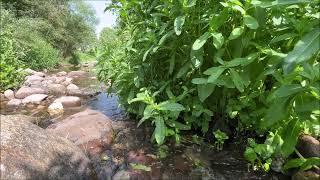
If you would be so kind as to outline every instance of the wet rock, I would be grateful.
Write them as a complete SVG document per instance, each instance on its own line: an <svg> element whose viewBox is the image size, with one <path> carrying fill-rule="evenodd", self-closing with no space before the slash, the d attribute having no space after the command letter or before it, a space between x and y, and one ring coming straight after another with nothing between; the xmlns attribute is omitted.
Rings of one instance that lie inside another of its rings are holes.
<svg viewBox="0 0 320 180"><path fill-rule="evenodd" d="M47 130L62 137L65 137L76 144L86 152L88 152L91 154L96 154L102 152L103 148L110 145L113 139L113 132L112 123L110 119L101 113L97 111L86 109L85 111L75 114L63 120L53 124L48 127Z"/></svg>
<svg viewBox="0 0 320 180"><path fill-rule="evenodd" d="M55 102L62 103L62 104L64 108L69 107L74 107L81 106L81 99L79 97L73 96L63 96L59 98L54 101Z"/></svg>
<svg viewBox="0 0 320 180"><path fill-rule="evenodd" d="M60 76L62 77L55 77L55 83L60 84L66 80L66 77L64 76Z"/></svg>
<svg viewBox="0 0 320 180"><path fill-rule="evenodd" d="M67 74L68 73L64 71L60 71L62 72L58 72L56 75L59 77L62 76L66 76Z"/></svg>
<svg viewBox="0 0 320 180"><path fill-rule="evenodd" d="M62 103L58 102L53 102L48 108L48 110L47 110L50 115L53 116L63 114L64 110Z"/></svg>
<svg viewBox="0 0 320 180"><path fill-rule="evenodd" d="M49 133L41 128L31 123L24 119L13 119L6 116L1 116L1 144L0 148L1 152L1 179L90 179L90 171L89 169L90 161L80 149L72 143L66 139Z"/></svg>
<svg viewBox="0 0 320 180"><path fill-rule="evenodd" d="M72 71L68 73L68 77L74 77L72 78L79 77L85 77L87 73L84 71Z"/></svg>
<svg viewBox="0 0 320 180"><path fill-rule="evenodd" d="M301 135L298 140L297 146L296 146L298 151L300 152L302 156L307 158L312 157L320 157L320 145L319 141L315 138L309 135Z"/></svg>
<svg viewBox="0 0 320 180"><path fill-rule="evenodd" d="M65 86L64 86L60 84L49 84L48 87L49 92L56 95L62 95L66 93L66 89Z"/></svg>
<svg viewBox="0 0 320 180"><path fill-rule="evenodd" d="M25 84L34 84L36 82L42 82L40 81L44 80L44 78L37 75L30 75L32 76L27 76L26 79Z"/></svg>
<svg viewBox="0 0 320 180"><path fill-rule="evenodd" d="M4 94L5 97L10 100L16 98L14 96L14 92L11 90L9 89L5 91Z"/></svg>
<svg viewBox="0 0 320 180"><path fill-rule="evenodd" d="M311 170L307 171L299 171L292 176L292 180L319 180L320 178L320 174L317 173Z"/></svg>
<svg viewBox="0 0 320 180"><path fill-rule="evenodd" d="M65 81L61 83L65 86L68 86L69 85L73 82L73 78L66 77Z"/></svg>
<svg viewBox="0 0 320 180"><path fill-rule="evenodd" d="M22 100L20 99L10 99L12 100L8 101L7 106L12 107L17 107L21 105L22 104Z"/></svg>
<svg viewBox="0 0 320 180"><path fill-rule="evenodd" d="M69 95L73 95L78 96L82 95L82 92L79 88L79 87L74 84L69 84L67 87L67 94Z"/></svg>
<svg viewBox="0 0 320 180"><path fill-rule="evenodd" d="M25 104L31 103L35 104L39 104L49 96L45 94L33 94L29 96L28 96L22 100L22 103Z"/></svg>
<svg viewBox="0 0 320 180"><path fill-rule="evenodd" d="M46 94L46 91L45 90L41 88L29 87L24 86L22 87L16 92L15 97L19 99L23 99L28 96L34 94Z"/></svg>

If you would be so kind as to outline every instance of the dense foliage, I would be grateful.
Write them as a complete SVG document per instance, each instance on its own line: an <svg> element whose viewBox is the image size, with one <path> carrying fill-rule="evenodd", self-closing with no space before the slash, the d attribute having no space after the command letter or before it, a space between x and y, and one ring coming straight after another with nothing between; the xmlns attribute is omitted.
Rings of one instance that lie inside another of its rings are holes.
<svg viewBox="0 0 320 180"><path fill-rule="evenodd" d="M139 124L149 120L155 127L153 138L158 144L162 144L166 137L173 136L179 142L181 131L189 130L200 131L204 134L214 134L217 138L217 128L227 133L234 128L239 132L252 132L257 135L266 137L265 143L259 144L250 139L244 156L254 165L268 170L271 163L280 158L280 167L293 152L299 133L308 133L319 137L319 105L320 99L319 44L320 38L319 19L319 1L297 0L288 1L230 0L221 1L203 0L165 0L115 1L106 9L111 9L119 12L119 46L109 45L105 51L110 57L100 58L101 69L100 78L106 81L110 79L113 87L121 97L122 102L127 109L141 118ZM319 159L308 161L308 168L319 163ZM286 168L294 167L290 161Z"/></svg>
<svg viewBox="0 0 320 180"><path fill-rule="evenodd" d="M94 26L97 22L95 15L95 11L83 1L53 1L45 0L41 1L25 0L14 1L10 0L2 0L0 4L1 16L1 82L0 91L18 86L23 77L21 73L21 68L29 68L37 70L47 69L51 69L61 61L68 58L72 63L77 64L79 60L77 55L79 51L86 51L94 46L96 37L94 31Z"/></svg>

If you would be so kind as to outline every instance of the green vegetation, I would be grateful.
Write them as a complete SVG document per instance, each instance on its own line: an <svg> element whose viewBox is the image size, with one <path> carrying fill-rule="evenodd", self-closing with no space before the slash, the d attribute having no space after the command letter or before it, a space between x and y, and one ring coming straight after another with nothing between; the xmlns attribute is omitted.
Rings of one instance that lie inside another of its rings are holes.
<svg viewBox="0 0 320 180"><path fill-rule="evenodd" d="M319 2L305 0L279 1L245 0L205 1L190 0L168 1L115 1L105 9L119 11L118 27L114 30L108 29L110 41L101 40L103 45L99 47L98 54L100 69L99 78L106 82L110 80L113 88L120 96L122 104L140 119L139 125L149 120L155 127L152 139L159 144L163 144L167 138L174 137L179 143L182 131L191 130L196 133L205 135L214 133L220 149L227 136L221 136L217 132L213 127L236 130L239 134L244 132L265 138L265 143L260 144L249 138L245 156L255 167L268 170L275 159L286 159L295 153L295 147L299 134L304 132L319 137L320 68L319 59L320 23ZM316 164L320 161L306 160L289 161L285 169L306 163Z"/></svg>
<svg viewBox="0 0 320 180"><path fill-rule="evenodd" d="M21 0L17 1L7 0L2 0L0 4L1 16L1 35L0 39L1 49L1 74L0 91L10 88L14 88L18 86L23 78L22 68L30 68L36 70L51 69L60 62L69 58L71 63L77 64L79 60L78 54L94 47L96 40L96 36L94 32L94 26L97 21L94 10L82 1L43 1Z"/></svg>

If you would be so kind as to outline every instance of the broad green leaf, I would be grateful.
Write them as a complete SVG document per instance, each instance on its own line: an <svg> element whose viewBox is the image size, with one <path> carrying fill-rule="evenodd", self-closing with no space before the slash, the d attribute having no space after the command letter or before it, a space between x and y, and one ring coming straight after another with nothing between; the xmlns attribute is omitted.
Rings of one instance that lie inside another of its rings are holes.
<svg viewBox="0 0 320 180"><path fill-rule="evenodd" d="M213 41L213 45L218 49L220 49L222 46L224 42L224 38L222 34L220 33L212 33Z"/></svg>
<svg viewBox="0 0 320 180"><path fill-rule="evenodd" d="M267 110L263 120L260 125L261 128L264 129L269 127L282 120L286 118L288 113L289 105L290 100L289 97L285 97L287 98L281 98L275 99L271 105Z"/></svg>
<svg viewBox="0 0 320 180"><path fill-rule="evenodd" d="M168 119L167 121L166 119L166 123L168 126L176 128L180 130L190 130L191 128L191 126L190 125L186 125L181 123L180 122Z"/></svg>
<svg viewBox="0 0 320 180"><path fill-rule="evenodd" d="M206 99L213 93L215 86L214 84L199 84L197 87L198 91L198 95L201 102L204 102L205 98Z"/></svg>
<svg viewBox="0 0 320 180"><path fill-rule="evenodd" d="M143 118L138 122L137 127L138 127L146 120L152 117L154 110L152 105L148 105L145 109L144 111Z"/></svg>
<svg viewBox="0 0 320 180"><path fill-rule="evenodd" d="M211 20L210 21L210 30L213 32L217 30L217 28L218 30L220 26L223 25L228 18L229 17L229 13L227 8L223 9L221 13L218 15L213 16Z"/></svg>
<svg viewBox="0 0 320 180"><path fill-rule="evenodd" d="M159 104L158 103L159 110L168 111L182 111L186 109L181 105L182 104L176 103L171 102L165 101L163 102Z"/></svg>
<svg viewBox="0 0 320 180"><path fill-rule="evenodd" d="M155 122L156 126L155 131L154 133L157 144L163 144L165 138L166 132L166 127L164 123L164 121L162 117L157 117L155 120Z"/></svg>
<svg viewBox="0 0 320 180"><path fill-rule="evenodd" d="M242 18L244 18L244 23L248 28L252 29L256 29L260 26L259 25L256 19L249 15L246 15Z"/></svg>
<svg viewBox="0 0 320 180"><path fill-rule="evenodd" d="M179 70L177 74L177 78L181 78L182 77L187 73L190 68L190 64L188 62L184 64Z"/></svg>
<svg viewBox="0 0 320 180"><path fill-rule="evenodd" d="M284 60L283 69L286 74L292 71L297 64L304 62L308 60L317 52L319 52L320 46L320 28L317 28L308 33L299 41L297 43L292 51L288 53L287 57Z"/></svg>
<svg viewBox="0 0 320 180"><path fill-rule="evenodd" d="M244 31L244 28L242 27L238 27L234 29L233 29L231 33L230 34L228 39L231 40L236 39L241 36Z"/></svg>
<svg viewBox="0 0 320 180"><path fill-rule="evenodd" d="M274 6L279 6L295 4L304 3L309 3L313 1L311 0L282 0L268 1L256 0L252 0L251 4L265 8L273 7Z"/></svg>
<svg viewBox="0 0 320 180"><path fill-rule="evenodd" d="M179 35L181 34L183 25L184 25L185 21L185 16L179 16L175 18L174 24L174 28L176 35L180 36Z"/></svg>
<svg viewBox="0 0 320 180"><path fill-rule="evenodd" d="M300 170L304 171L309 169L313 167L314 166L320 166L320 158L318 157L311 157L306 159L302 158L292 159L287 162L284 166L284 170L287 170L293 168L299 168L300 166Z"/></svg>
<svg viewBox="0 0 320 180"><path fill-rule="evenodd" d="M250 55L245 58L236 58L228 62L225 62L224 66L229 68L231 67L242 66L246 66L253 62L258 56L258 54L256 53L254 53Z"/></svg>
<svg viewBox="0 0 320 180"><path fill-rule="evenodd" d="M283 34L274 38L270 41L270 45L271 44L284 40L292 38L297 36L297 34L293 33L286 33L284 34Z"/></svg>
<svg viewBox="0 0 320 180"><path fill-rule="evenodd" d="M207 79L205 78L194 78L193 80L192 78L192 83L195 84L207 84Z"/></svg>
<svg viewBox="0 0 320 180"><path fill-rule="evenodd" d="M298 139L299 134L301 131L301 129L300 124L298 119L293 119L286 125L284 130L283 135L281 135L284 142L281 148L281 153L285 156L283 157L287 157L294 152L295 147Z"/></svg>
<svg viewBox="0 0 320 180"><path fill-rule="evenodd" d="M254 161L258 159L257 155L254 150L253 148L249 147L247 147L244 153L244 155L245 159L246 159L252 163L256 162Z"/></svg>
<svg viewBox="0 0 320 180"><path fill-rule="evenodd" d="M212 67L208 69L203 73L206 75L210 75L208 79L208 83L211 83L218 79L220 75L224 72L225 68L221 67Z"/></svg>
<svg viewBox="0 0 320 180"><path fill-rule="evenodd" d="M302 90L306 89L299 84L291 84L289 85L284 85L277 89L272 95L272 99L276 98L280 98L290 96L299 92L304 91Z"/></svg>
<svg viewBox="0 0 320 180"><path fill-rule="evenodd" d="M198 68L202 65L203 61L203 48L198 49L200 50L191 50L190 54L191 60L192 65L196 68Z"/></svg>
<svg viewBox="0 0 320 180"><path fill-rule="evenodd" d="M198 0L184 0L183 2L183 6L186 7L190 8L191 7L195 6L197 1Z"/></svg>
<svg viewBox="0 0 320 180"><path fill-rule="evenodd" d="M230 73L232 78L232 80L237 89L241 92L244 92L244 84L243 80L239 74L238 72L233 69L230 69Z"/></svg>
<svg viewBox="0 0 320 180"><path fill-rule="evenodd" d="M174 33L172 29L171 31L170 31L161 37L161 39L160 39L158 44L159 46L163 44L168 37L169 37Z"/></svg>
<svg viewBox="0 0 320 180"><path fill-rule="evenodd" d="M207 40L210 36L210 33L207 32L205 33L197 39L194 43L192 47L193 50L198 50L205 44Z"/></svg>
<svg viewBox="0 0 320 180"><path fill-rule="evenodd" d="M169 68L169 74L170 76L173 72L175 65L175 56L174 53L171 57L171 59L169 59L170 62L169 65L170 63Z"/></svg>

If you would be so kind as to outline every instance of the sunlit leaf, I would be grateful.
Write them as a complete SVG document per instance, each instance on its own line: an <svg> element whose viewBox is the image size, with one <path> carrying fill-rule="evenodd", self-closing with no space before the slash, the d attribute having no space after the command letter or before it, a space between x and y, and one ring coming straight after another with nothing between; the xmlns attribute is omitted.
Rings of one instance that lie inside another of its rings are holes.
<svg viewBox="0 0 320 180"><path fill-rule="evenodd" d="M260 26L259 25L256 19L249 15L246 15L242 18L244 18L244 23L248 28L252 29L256 29Z"/></svg>
<svg viewBox="0 0 320 180"><path fill-rule="evenodd" d="M175 18L174 24L174 28L176 35L180 36L179 35L181 34L183 25L184 25L185 21L185 16L179 16Z"/></svg>

